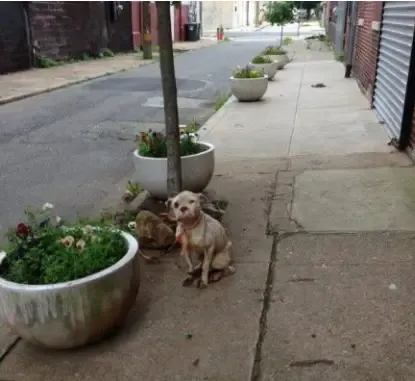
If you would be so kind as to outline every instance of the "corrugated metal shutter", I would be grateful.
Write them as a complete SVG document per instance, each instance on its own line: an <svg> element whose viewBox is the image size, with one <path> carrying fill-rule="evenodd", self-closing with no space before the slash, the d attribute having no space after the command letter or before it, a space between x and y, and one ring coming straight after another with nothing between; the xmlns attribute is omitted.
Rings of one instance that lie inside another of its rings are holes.
<svg viewBox="0 0 415 381"><path fill-rule="evenodd" d="M379 55L375 84L373 105L379 119L384 122L390 137L399 139L400 135L406 90L413 35L415 27L415 2L386 1L384 6L383 17L381 29Z"/></svg>

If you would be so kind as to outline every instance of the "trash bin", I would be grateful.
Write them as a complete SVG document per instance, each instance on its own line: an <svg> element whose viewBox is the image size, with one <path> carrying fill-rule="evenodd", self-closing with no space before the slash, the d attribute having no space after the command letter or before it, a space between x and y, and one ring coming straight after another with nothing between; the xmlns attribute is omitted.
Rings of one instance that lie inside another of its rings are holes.
<svg viewBox="0 0 415 381"><path fill-rule="evenodd" d="M197 41L198 39L198 25L199 24L195 23L184 24L185 30L185 40L188 41Z"/></svg>

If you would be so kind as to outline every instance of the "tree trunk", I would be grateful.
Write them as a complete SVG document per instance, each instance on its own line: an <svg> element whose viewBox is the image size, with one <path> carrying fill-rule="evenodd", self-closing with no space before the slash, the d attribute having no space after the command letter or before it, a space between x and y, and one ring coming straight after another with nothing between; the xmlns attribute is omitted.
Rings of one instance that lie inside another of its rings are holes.
<svg viewBox="0 0 415 381"><path fill-rule="evenodd" d="M311 10L310 8L306 8L306 20L309 21L311 16Z"/></svg>
<svg viewBox="0 0 415 381"><path fill-rule="evenodd" d="M283 43L283 32L284 24L281 25L280 40L280 45L278 46L282 47Z"/></svg>
<svg viewBox="0 0 415 381"><path fill-rule="evenodd" d="M152 59L152 46L151 25L150 2L148 1L143 1L142 3L143 17L143 58L146 59Z"/></svg>
<svg viewBox="0 0 415 381"><path fill-rule="evenodd" d="M158 33L161 75L164 103L164 109L166 130L167 148L167 188L169 197L173 196L182 190L181 160L180 153L180 135L178 115L177 92L174 63L170 11L170 1L161 1L156 3L157 7L158 27Z"/></svg>

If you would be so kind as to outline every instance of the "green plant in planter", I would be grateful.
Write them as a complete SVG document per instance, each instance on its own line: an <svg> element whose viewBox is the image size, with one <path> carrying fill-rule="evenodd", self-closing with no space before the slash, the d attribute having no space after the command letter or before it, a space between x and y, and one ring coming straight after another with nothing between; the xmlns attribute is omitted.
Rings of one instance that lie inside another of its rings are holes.
<svg viewBox="0 0 415 381"><path fill-rule="evenodd" d="M26 221L20 223L14 228L10 230L7 236L9 245L0 262L0 276L5 279L16 283L33 285L52 284L79 279L105 269L119 261L127 253L127 245L120 232L109 225L102 224L99 228L79 222L69 226L62 226L62 222L59 217L49 215L53 205L46 203L41 210L36 213L28 210L25 211Z"/></svg>
<svg viewBox="0 0 415 381"><path fill-rule="evenodd" d="M255 57L254 57L251 62L254 64L266 64L273 63L273 60L270 58L265 56L259 55Z"/></svg>
<svg viewBox="0 0 415 381"><path fill-rule="evenodd" d="M263 55L283 55L288 53L283 49L281 47L271 46L273 45L266 47L263 52Z"/></svg>
<svg viewBox="0 0 415 381"><path fill-rule="evenodd" d="M237 67L237 68L233 73L233 77L237 79L252 79L264 77L264 71L261 69L256 69L251 65L246 65L245 67L241 68L242 67Z"/></svg>
<svg viewBox="0 0 415 381"><path fill-rule="evenodd" d="M149 129L148 132L141 132L139 136L137 136L138 153L142 156L157 158L167 158L167 140L165 135L161 132L156 132ZM193 155L204 151L206 149L197 142L199 137L197 133L193 133L185 130L186 131L181 131L180 144L180 153L181 157L186 156Z"/></svg>

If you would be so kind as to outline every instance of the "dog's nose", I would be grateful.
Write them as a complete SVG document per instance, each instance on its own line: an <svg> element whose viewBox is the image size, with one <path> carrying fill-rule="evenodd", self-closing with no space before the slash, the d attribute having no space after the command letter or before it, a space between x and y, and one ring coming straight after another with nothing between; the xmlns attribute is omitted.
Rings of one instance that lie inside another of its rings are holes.
<svg viewBox="0 0 415 381"><path fill-rule="evenodd" d="M180 209L181 212L185 212L189 209L185 206L181 206Z"/></svg>

